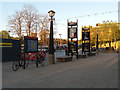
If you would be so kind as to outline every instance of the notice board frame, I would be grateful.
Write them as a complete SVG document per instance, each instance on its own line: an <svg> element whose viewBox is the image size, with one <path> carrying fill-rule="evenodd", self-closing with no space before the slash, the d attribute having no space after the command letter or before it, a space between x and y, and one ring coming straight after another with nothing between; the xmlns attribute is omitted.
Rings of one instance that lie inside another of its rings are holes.
<svg viewBox="0 0 120 90"><path fill-rule="evenodd" d="M38 42L38 38L36 37L24 36L24 53L34 53L38 52ZM32 40L33 42L36 41L37 43L36 45L37 49L34 51L28 51L28 40Z"/></svg>

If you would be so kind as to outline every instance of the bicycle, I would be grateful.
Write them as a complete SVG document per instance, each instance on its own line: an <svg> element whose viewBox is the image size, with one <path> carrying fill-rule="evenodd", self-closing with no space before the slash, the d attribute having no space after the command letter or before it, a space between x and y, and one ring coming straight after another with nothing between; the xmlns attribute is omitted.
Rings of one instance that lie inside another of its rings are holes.
<svg viewBox="0 0 120 90"><path fill-rule="evenodd" d="M22 67L24 69L29 65L29 61L25 59L25 68L24 65L24 57L21 57L21 55L18 55L17 59L13 61L12 68L15 72L16 70L17 72L18 68Z"/></svg>
<svg viewBox="0 0 120 90"><path fill-rule="evenodd" d="M44 66L43 63L44 59L45 60L41 54L37 53L37 58L36 63L36 67L38 67L38 63L42 65L40 66Z"/></svg>

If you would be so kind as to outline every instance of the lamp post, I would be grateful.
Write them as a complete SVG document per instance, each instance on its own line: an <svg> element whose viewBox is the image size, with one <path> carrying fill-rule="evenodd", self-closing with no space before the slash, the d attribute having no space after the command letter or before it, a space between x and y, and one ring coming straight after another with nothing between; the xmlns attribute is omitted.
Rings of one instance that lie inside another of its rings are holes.
<svg viewBox="0 0 120 90"><path fill-rule="evenodd" d="M54 55L54 45L53 32L53 20L56 20L52 17L56 14L55 13L53 10L51 10L48 12L50 17L52 18L48 20L50 20L50 31L49 44L49 49L48 62L50 64L55 64Z"/></svg>
<svg viewBox="0 0 120 90"><path fill-rule="evenodd" d="M10 35L10 29L8 32L8 40L10 37L9 38Z"/></svg>
<svg viewBox="0 0 120 90"><path fill-rule="evenodd" d="M60 36L60 45L61 43L61 35L63 34L59 34ZM60 52L61 50L61 45L60 47Z"/></svg>
<svg viewBox="0 0 120 90"><path fill-rule="evenodd" d="M98 52L98 29L97 31L97 39L96 48ZM100 23L97 23L96 26L101 26L100 25ZM100 27L98 27L98 28L99 28Z"/></svg>
<svg viewBox="0 0 120 90"><path fill-rule="evenodd" d="M96 49L98 50L98 30L97 33L97 45Z"/></svg>

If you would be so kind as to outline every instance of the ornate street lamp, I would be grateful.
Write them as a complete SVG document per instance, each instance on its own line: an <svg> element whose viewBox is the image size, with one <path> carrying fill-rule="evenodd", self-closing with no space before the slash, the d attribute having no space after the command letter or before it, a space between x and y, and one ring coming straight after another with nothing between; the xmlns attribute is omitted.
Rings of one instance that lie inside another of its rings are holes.
<svg viewBox="0 0 120 90"><path fill-rule="evenodd" d="M53 20L56 20L52 17L56 14L55 13L53 10L51 10L48 12L50 17L52 18L48 20L50 20L50 31L49 44L49 49L48 62L50 64L55 64L54 55L54 50L55 52L54 48L54 44L53 33Z"/></svg>

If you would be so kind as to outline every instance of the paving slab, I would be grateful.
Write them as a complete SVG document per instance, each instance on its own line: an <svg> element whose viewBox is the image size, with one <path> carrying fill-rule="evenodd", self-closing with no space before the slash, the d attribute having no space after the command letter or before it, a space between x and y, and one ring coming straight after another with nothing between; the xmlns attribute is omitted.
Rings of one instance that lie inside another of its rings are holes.
<svg viewBox="0 0 120 90"><path fill-rule="evenodd" d="M90 57L85 58L75 59L73 61L69 62L61 63L59 62L55 64L48 65L46 59L45 66L40 66L37 68L36 68L34 63L29 65L25 70L21 69L19 69L16 72L11 69L11 66L12 62L9 62L3 63L3 69L2 76L3 74L2 80L3 78L2 84L3 88L118 88L118 53L99 53L98 55Z"/></svg>

